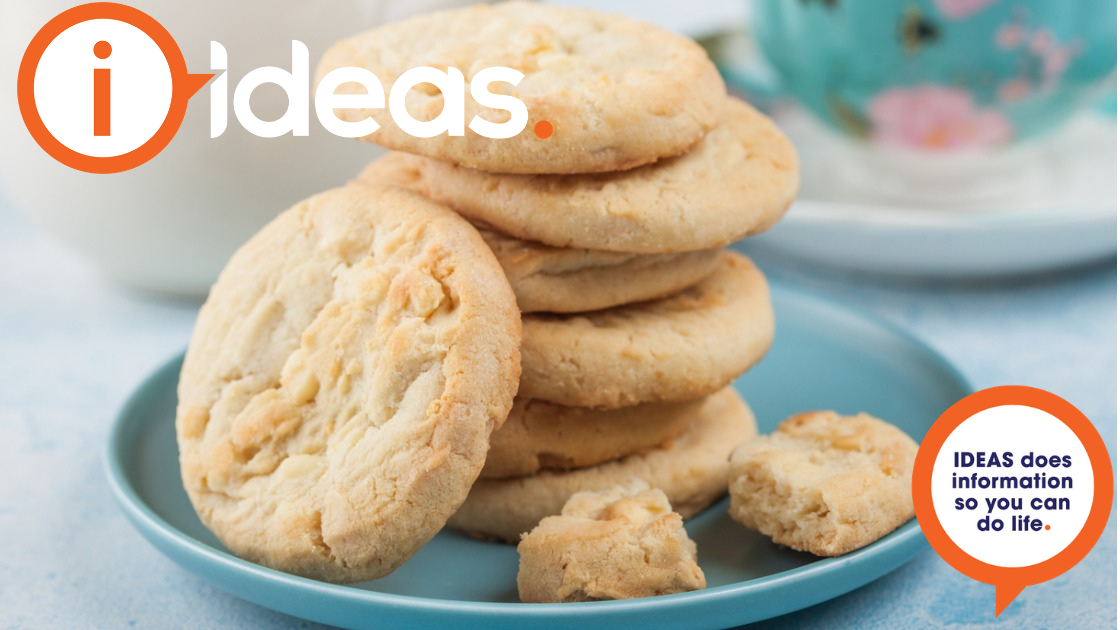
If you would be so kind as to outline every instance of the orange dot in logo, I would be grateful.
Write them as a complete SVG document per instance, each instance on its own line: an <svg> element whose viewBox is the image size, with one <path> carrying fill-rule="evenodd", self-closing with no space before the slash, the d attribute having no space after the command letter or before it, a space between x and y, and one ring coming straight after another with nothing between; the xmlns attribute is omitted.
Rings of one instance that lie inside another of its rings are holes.
<svg viewBox="0 0 1120 630"><path fill-rule="evenodd" d="M1045 525L1045 530L1049 530L1052 528L1048 525Z"/></svg>
<svg viewBox="0 0 1120 630"><path fill-rule="evenodd" d="M537 136L542 139L547 139L553 134L553 127L550 122L542 120L536 123L534 127L534 131Z"/></svg>
<svg viewBox="0 0 1120 630"><path fill-rule="evenodd" d="M110 44L106 41L99 41L94 46L93 51L96 57L100 59L105 59L110 56L112 49Z"/></svg>

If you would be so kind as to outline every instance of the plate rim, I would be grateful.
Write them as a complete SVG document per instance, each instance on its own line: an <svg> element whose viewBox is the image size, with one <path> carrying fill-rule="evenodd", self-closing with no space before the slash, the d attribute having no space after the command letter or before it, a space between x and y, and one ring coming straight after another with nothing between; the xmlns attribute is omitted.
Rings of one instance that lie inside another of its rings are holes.
<svg viewBox="0 0 1120 630"><path fill-rule="evenodd" d="M822 558L804 566L740 582L684 593L626 600L548 604L456 600L380 592L312 580L252 563L195 539L161 517L141 497L126 469L126 447L143 423L135 409L142 406L155 383L167 378L167 371L177 371L185 353L181 351L152 371L134 388L114 418L104 452L103 467L114 498L129 521L146 540L177 565L234 596L271 608L202 574L183 560L199 562L283 589L295 589L351 604L395 607L399 613L436 611L466 617L483 615L494 618L539 620L561 614L567 623L584 616L623 615L629 612L662 612L683 605L708 605L748 595L765 595L788 582L821 574L828 576L839 567L862 564L879 556L902 557L887 571L868 579L851 582L852 586L824 596L810 604L786 610L783 614L831 599L878 579L904 564L930 547L914 518L878 541L843 556ZM969 393L975 391L974 386L954 364L914 333L878 315L823 297L779 285L770 287L775 300L788 300L869 323L907 341L909 346L937 367L957 388ZM286 614L309 618L283 609Z"/></svg>

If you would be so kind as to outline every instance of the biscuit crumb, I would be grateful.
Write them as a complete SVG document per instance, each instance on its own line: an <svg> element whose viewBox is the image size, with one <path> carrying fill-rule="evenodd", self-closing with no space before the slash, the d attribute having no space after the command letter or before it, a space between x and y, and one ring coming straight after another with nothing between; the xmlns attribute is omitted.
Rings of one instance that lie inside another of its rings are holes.
<svg viewBox="0 0 1120 630"><path fill-rule="evenodd" d="M520 558L518 585L521 600L528 603L593 601L638 598L697 590L706 587L704 574L696 562L696 545L685 533L681 516L673 511L664 492L650 487L646 481L635 478L627 483L599 491L575 493L565 504L561 514L543 519L537 527L523 537L518 547Z"/></svg>

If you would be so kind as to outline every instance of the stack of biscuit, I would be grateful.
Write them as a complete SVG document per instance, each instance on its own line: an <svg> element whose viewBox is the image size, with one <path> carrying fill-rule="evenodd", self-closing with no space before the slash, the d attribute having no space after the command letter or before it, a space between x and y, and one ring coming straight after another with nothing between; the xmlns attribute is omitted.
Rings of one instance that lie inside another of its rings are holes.
<svg viewBox="0 0 1120 630"><path fill-rule="evenodd" d="M522 312L521 381L511 414L494 434L482 476L449 525L477 536L513 542L547 516L557 514L572 493L602 489L637 477L666 493L674 509L687 519L726 493L730 451L757 431L749 408L728 385L765 355L775 329L766 281L749 259L723 247L773 226L793 200L799 179L795 150L771 121L745 103L729 97L714 65L695 42L643 23L592 11L519 3L423 15L345 40L326 53L318 75L349 65L369 69L387 85L412 67L460 68L467 82L482 68L505 65L525 74L517 86L493 82L488 90L517 97L528 108L529 122L517 137L494 140L473 133L420 138L403 133L384 109L335 110L340 118L356 121L372 116L382 127L366 139L396 151L368 166L355 183L406 188L451 207L477 227L505 272ZM442 93L417 87L406 95L407 111L418 120L434 120L443 110ZM484 107L468 97L464 114L502 123L509 113ZM540 122L548 122L553 133L533 133Z"/></svg>

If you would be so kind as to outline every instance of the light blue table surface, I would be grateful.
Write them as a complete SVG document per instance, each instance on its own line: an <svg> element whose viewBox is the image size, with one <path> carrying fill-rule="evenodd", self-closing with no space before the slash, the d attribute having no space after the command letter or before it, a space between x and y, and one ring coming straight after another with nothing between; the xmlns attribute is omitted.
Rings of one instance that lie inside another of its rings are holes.
<svg viewBox="0 0 1120 630"><path fill-rule="evenodd" d="M0 197L0 595L0 627L140 628L289 628L314 626L236 599L185 572L160 555L133 530L114 503L101 470L108 425L126 396L147 374L187 344L197 305L132 294L107 283L84 261L27 222ZM771 280L869 310L912 331L954 361L978 389L1008 383L1045 388L1069 400L1094 420L1116 460L1116 262L1059 275L982 283L913 284L839 275L762 259ZM878 628L975 627L993 622L994 588L960 575L929 551L902 569L851 594L763 625ZM999 625L1014 627L1116 627L1117 582L1115 510L1099 544L1080 565L1054 581L1025 590L999 619Z"/></svg>

